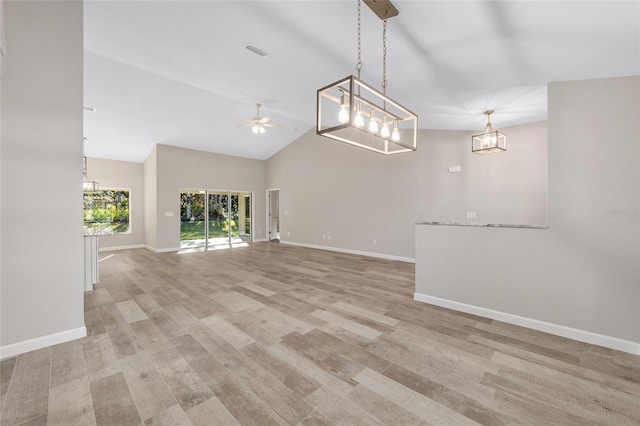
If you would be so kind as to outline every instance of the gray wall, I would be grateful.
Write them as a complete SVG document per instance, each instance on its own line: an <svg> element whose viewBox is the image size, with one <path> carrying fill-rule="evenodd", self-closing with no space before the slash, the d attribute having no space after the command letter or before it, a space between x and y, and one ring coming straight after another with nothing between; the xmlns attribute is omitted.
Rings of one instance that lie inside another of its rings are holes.
<svg viewBox="0 0 640 426"><path fill-rule="evenodd" d="M166 145L156 145L156 189L157 193L155 210L147 212L153 216L157 224L155 245L151 246L158 250L176 249L180 247L180 203L179 195L182 190L199 189L242 191L253 192L253 216L252 226L253 238L257 240L265 239L265 162L261 161L173 147ZM165 212L174 212L173 217L166 217Z"/></svg>
<svg viewBox="0 0 640 426"><path fill-rule="evenodd" d="M91 158L87 158L88 176L99 183L100 189L120 188L130 190L130 205L129 209L130 217L130 232L126 234L120 234L99 237L99 243L100 249L117 248L132 246L140 246L145 244L144 203L144 165L139 163Z"/></svg>
<svg viewBox="0 0 640 426"><path fill-rule="evenodd" d="M637 207L640 202L639 168L640 130L640 77L556 83L549 85L549 198L548 230L492 229L417 225L416 230L416 293L620 339L630 342L640 342L640 248L638 242L640 223ZM575 338L598 338L584 333L577 335L568 334Z"/></svg>
<svg viewBox="0 0 640 426"><path fill-rule="evenodd" d="M470 152L471 135L484 130L481 125L477 132L423 130L419 132L418 152L384 156L316 135L314 129L267 160L267 188L280 188L281 237L283 241L358 251L409 259L414 258L414 222L423 220L466 221L466 211L477 211L477 222L544 224L546 220L546 121L509 128L502 128L495 119L495 126L508 135L508 149L505 153L481 156ZM461 165L462 173L448 173L448 166Z"/></svg>
<svg viewBox="0 0 640 426"><path fill-rule="evenodd" d="M7 55L4 59L5 79L2 83L1 176L2 209L0 226L2 235L1 247L2 265L0 290L1 294L0 343L4 349L7 345L23 343L30 339L38 339L29 349L40 343L50 344L84 334L83 305L83 268L82 193L83 7L82 2L5 2Z"/></svg>

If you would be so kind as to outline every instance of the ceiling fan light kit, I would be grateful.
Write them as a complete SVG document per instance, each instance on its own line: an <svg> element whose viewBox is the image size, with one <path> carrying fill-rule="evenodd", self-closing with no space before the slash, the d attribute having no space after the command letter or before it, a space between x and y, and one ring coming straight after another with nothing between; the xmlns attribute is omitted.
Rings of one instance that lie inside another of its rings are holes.
<svg viewBox="0 0 640 426"><path fill-rule="evenodd" d="M264 134L266 131L265 127L274 128L281 128L284 126L276 124L269 123L270 119L269 117L260 117L260 107L263 106L259 103L256 103L256 117L251 119L236 118L246 122L245 124L240 124L235 127L243 127L248 126L252 127L252 132L255 134Z"/></svg>
<svg viewBox="0 0 640 426"><path fill-rule="evenodd" d="M383 70L382 93L360 79L362 66L361 57L361 2L358 0L358 61L356 66L358 77L351 75L322 88L317 91L317 105L316 130L317 134L382 154L391 154L414 151L417 149L417 115L386 95L386 37L387 19L398 14L397 10L389 1L364 0L366 4L383 20Z"/></svg>
<svg viewBox="0 0 640 426"><path fill-rule="evenodd" d="M487 124L484 133L472 136L472 152L478 154L484 154L502 152L506 152L506 135L493 129L490 119L490 115L494 113L494 110L488 110L483 113L487 116Z"/></svg>

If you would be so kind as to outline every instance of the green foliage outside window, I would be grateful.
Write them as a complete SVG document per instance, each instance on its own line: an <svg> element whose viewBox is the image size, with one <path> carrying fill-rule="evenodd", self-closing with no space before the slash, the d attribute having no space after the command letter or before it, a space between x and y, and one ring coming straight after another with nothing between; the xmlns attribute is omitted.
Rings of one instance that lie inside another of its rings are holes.
<svg viewBox="0 0 640 426"><path fill-rule="evenodd" d="M129 190L119 189L109 189L93 192L83 192L84 218L84 225L85 230L90 230L97 233L127 233L130 231L129 198Z"/></svg>

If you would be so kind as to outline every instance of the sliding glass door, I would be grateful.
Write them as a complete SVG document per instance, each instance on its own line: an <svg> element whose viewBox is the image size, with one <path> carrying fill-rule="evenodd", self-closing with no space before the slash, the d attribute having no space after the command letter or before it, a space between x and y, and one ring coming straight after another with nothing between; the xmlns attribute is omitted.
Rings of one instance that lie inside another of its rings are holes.
<svg viewBox="0 0 640 426"><path fill-rule="evenodd" d="M230 235L232 244L241 244L250 241L251 209L251 193L235 192L230 194L230 209L231 231Z"/></svg>
<svg viewBox="0 0 640 426"><path fill-rule="evenodd" d="M234 246L242 246L251 241L251 216L252 204L250 192L236 192L216 190L209 190L205 191L184 191L180 193L181 211L181 248L203 247L212 248L228 248Z"/></svg>
<svg viewBox="0 0 640 426"><path fill-rule="evenodd" d="M185 191L180 193L180 232L181 248L201 247L205 245L206 234L205 219L205 191Z"/></svg>
<svg viewBox="0 0 640 426"><path fill-rule="evenodd" d="M209 234L208 239L208 246L229 246L230 237L229 232L229 195L227 191L208 191L208 207L209 211L208 218L208 230Z"/></svg>

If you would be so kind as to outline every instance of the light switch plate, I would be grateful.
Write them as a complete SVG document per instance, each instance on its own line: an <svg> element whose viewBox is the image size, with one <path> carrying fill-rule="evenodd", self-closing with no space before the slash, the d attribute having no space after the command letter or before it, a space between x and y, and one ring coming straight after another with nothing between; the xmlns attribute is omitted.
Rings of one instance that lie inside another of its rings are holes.
<svg viewBox="0 0 640 426"><path fill-rule="evenodd" d="M467 212L466 214L466 218L469 219L476 219L477 217L477 212Z"/></svg>
<svg viewBox="0 0 640 426"><path fill-rule="evenodd" d="M457 173L461 172L461 166L457 165L458 166L451 166L448 168L448 172L451 173Z"/></svg>
<svg viewBox="0 0 640 426"><path fill-rule="evenodd" d="M174 216L174 212L165 212L165 216L168 217L172 217Z"/></svg>

